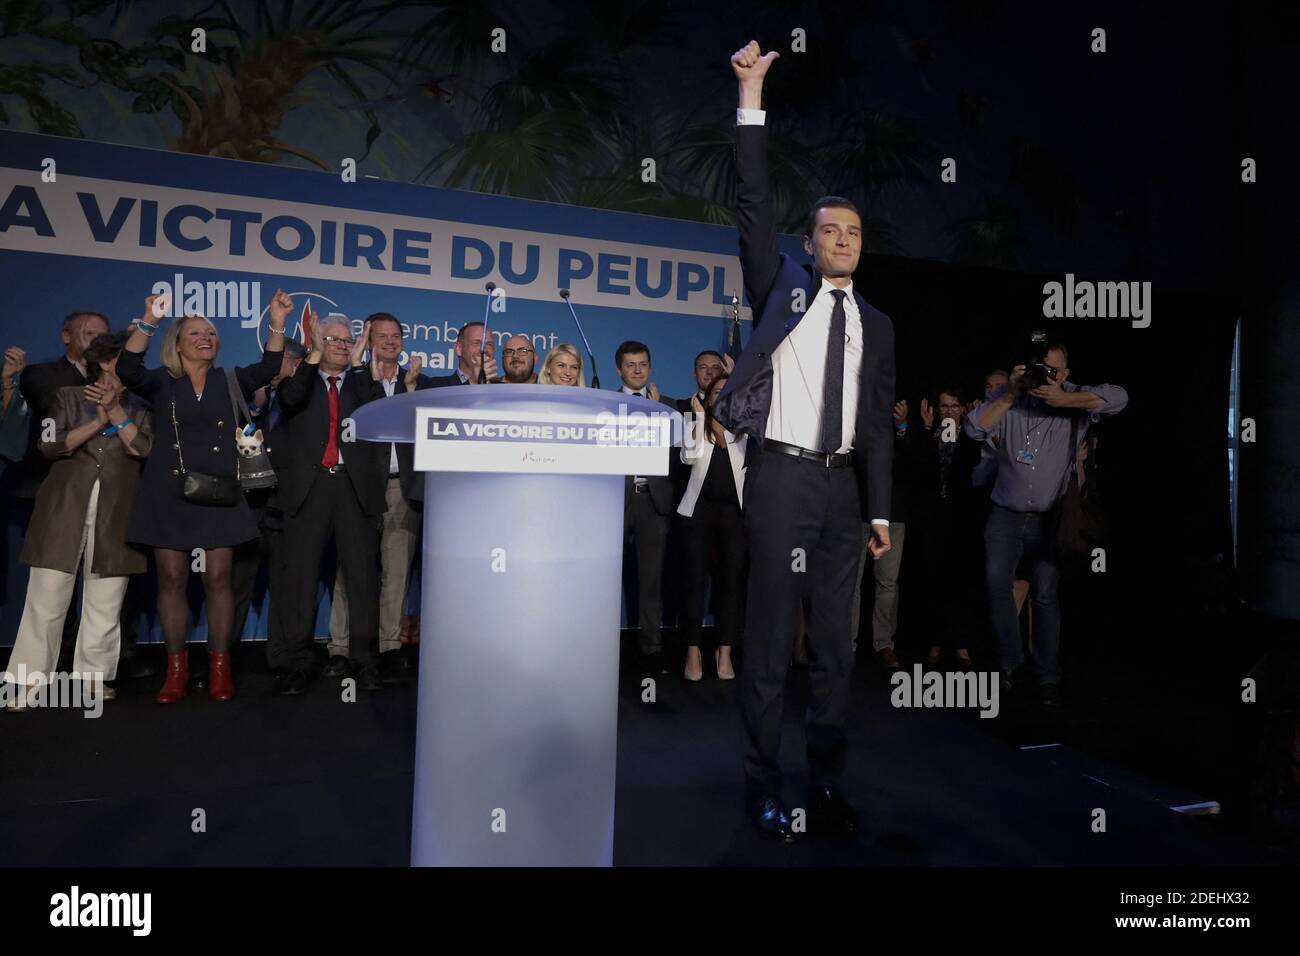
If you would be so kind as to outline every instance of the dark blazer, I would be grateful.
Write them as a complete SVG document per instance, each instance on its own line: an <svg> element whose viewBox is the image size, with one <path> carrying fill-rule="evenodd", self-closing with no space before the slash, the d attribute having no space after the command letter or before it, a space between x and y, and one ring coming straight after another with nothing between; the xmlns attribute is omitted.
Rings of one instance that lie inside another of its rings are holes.
<svg viewBox="0 0 1300 956"><path fill-rule="evenodd" d="M319 475L319 469L328 441L329 409L326 383L320 377L320 366L303 360L293 376L282 381L277 394L284 425L282 434L275 442L274 464L277 476L277 504L285 515L294 515L301 508ZM364 513L379 517L386 511L387 446L365 441L341 442L343 422L360 406L385 394L362 367L348 370L340 388L339 440L346 472Z"/></svg>
<svg viewBox="0 0 1300 956"><path fill-rule="evenodd" d="M29 565L75 574L79 563L82 531L92 488L98 479L100 486L96 515L92 573L108 576L122 576L146 572L146 555L125 543L126 529L137 495L143 461L152 447L152 417L144 403L129 394L122 405L139 430L129 453L118 436L96 434L72 451L65 444L69 432L95 419L95 405L85 400L82 386L66 386L59 391L51 413L56 423L55 440L41 445L41 452L53 464L39 490L20 559Z"/></svg>
<svg viewBox="0 0 1300 956"><path fill-rule="evenodd" d="M672 465L677 456L671 453L669 474L664 476L646 476L650 487L649 495L656 512L661 515L669 515L673 514L684 490L686 481L689 477L689 469ZM625 502L629 501L634 493L634 476L628 474L625 478ZM674 410L679 410L679 400L661 394L659 399L660 403ZM622 391L622 382L613 391ZM689 410L689 399L686 404Z"/></svg>
<svg viewBox="0 0 1300 956"><path fill-rule="evenodd" d="M18 384L19 390L30 412L28 442L27 449L20 463L15 466L11 486L16 497L34 498L38 488L49 472L51 464L39 449L39 438L45 419L52 416L59 389L70 386L85 386L89 381L65 355L56 360L27 367L20 375Z"/></svg>
<svg viewBox="0 0 1300 956"><path fill-rule="evenodd" d="M754 317L751 337L715 404L714 414L731 432L749 434L751 455L760 447L765 434L772 393L772 354L803 317L794 307L793 291L799 288L805 289L805 302L811 304L822 282L811 266L800 266L779 252L768 177L766 125L741 125L736 130L737 207L736 211L744 287ZM866 303L855 287L854 296L861 319L864 339L855 429L854 462L863 501L863 520L890 517L893 446L892 408L895 398L894 332L890 318Z"/></svg>

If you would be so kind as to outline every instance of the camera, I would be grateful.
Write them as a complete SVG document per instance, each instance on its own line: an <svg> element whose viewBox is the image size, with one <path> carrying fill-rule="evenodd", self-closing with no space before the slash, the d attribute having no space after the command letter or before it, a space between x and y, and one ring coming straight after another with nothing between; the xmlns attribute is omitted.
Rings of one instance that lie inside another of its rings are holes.
<svg viewBox="0 0 1300 956"><path fill-rule="evenodd" d="M1033 347L1032 357L1025 365L1025 370L1021 379L1023 389L1027 391L1040 387L1056 380L1056 370L1046 364L1047 342L1047 333L1043 331L1033 331L1031 335L1031 343Z"/></svg>

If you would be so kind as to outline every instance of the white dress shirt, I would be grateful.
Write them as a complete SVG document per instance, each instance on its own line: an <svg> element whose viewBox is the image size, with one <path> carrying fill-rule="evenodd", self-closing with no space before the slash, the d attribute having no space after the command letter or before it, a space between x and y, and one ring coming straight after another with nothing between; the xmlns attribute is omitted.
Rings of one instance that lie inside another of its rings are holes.
<svg viewBox="0 0 1300 956"><path fill-rule="evenodd" d="M624 383L620 388L620 392L627 395L643 397L649 400L648 386L645 386L638 390L631 389ZM634 484L638 487L644 486L648 483L648 479L643 476L634 476Z"/></svg>
<svg viewBox="0 0 1300 956"><path fill-rule="evenodd" d="M318 373L325 385L326 390L327 412L328 415L328 395L329 383L328 379L332 375L337 378L336 387L339 393L340 411L340 422L343 422L342 404L341 399L344 382L347 371L346 369L336 373L328 373L320 369ZM338 443L338 463L343 465L344 461L343 450L344 443L341 439Z"/></svg>
<svg viewBox="0 0 1300 956"><path fill-rule="evenodd" d="M395 370L391 378L385 377L381 377L381 383L387 396L394 397L395 393L398 376L402 374L401 367L395 367ZM396 476L399 471L398 459L396 453L395 443L390 445L390 453L389 476Z"/></svg>

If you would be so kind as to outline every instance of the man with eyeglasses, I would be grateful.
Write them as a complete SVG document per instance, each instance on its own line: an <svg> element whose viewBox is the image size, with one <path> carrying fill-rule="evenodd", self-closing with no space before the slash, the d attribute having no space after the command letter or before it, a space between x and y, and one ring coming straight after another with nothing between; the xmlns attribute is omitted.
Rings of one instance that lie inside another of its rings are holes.
<svg viewBox="0 0 1300 956"><path fill-rule="evenodd" d="M997 438L997 473L992 492L992 508L985 527L986 581L990 618L996 641L1004 694L1020 681L1023 655L1012 589L1013 577L1022 555L1031 568L1031 590L1034 613L1034 652L1041 702L1048 707L1060 706L1058 654L1060 634L1059 569L1053 554L1056 506L1067 487L1071 456L1071 422L1077 419L1076 441L1083 442L1091 424L1121 411L1129 401L1125 389L1114 385L1078 386L1069 382L1068 351L1064 344L1050 343L1036 361L1045 367L1046 383L1029 390L1024 385L1025 365L1016 365L1006 388L998 390L965 418L965 434L981 443Z"/></svg>
<svg viewBox="0 0 1300 956"><path fill-rule="evenodd" d="M414 467L414 445L408 442L380 446L387 473L386 502L379 537L380 575L378 606L378 646L382 680L389 684L411 675L413 669L410 660L402 653L401 628L410 571L421 528L422 484ZM361 343L354 349L354 365L369 347L370 364L355 368L359 380L377 381L386 398L408 392L409 365L405 370L399 364L404 351L404 326L389 312L376 312L366 319ZM349 672L350 634L350 613L348 589L340 566L336 576L330 615L329 659L323 672L324 677L343 677Z"/></svg>
<svg viewBox="0 0 1300 956"><path fill-rule="evenodd" d="M503 344L502 356L504 365L504 375L500 381L506 384L537 384L537 376L535 369L536 352L529 337L520 333L509 337Z"/></svg>
<svg viewBox="0 0 1300 956"><path fill-rule="evenodd" d="M279 500L285 523L284 611L280 640L268 640L268 661L277 695L304 694L316 665L315 633L317 583L327 543L333 540L349 599L349 653L361 687L372 692L383 686L378 662L379 530L387 505L385 490L391 452L389 446L351 439L350 418L359 406L385 395L360 361L369 331L368 325L358 343L345 316L334 314L310 323L311 350L292 376L280 383L279 398L285 429L275 458Z"/></svg>

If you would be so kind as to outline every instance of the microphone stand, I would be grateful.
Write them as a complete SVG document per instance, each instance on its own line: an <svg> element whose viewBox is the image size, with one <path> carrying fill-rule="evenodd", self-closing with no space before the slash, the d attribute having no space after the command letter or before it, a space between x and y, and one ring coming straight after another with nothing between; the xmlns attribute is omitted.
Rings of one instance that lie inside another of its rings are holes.
<svg viewBox="0 0 1300 956"><path fill-rule="evenodd" d="M487 384L484 361L489 332L488 320L491 306L492 294L496 287L494 282L488 281L485 285L487 296L485 303L485 309L483 325L483 337L481 341L480 356L480 365L477 384Z"/></svg>
<svg viewBox="0 0 1300 956"><path fill-rule="evenodd" d="M591 387L596 389L600 387L594 354L586 337L570 298L570 290L566 288L558 289L560 297L566 302L585 347L591 365L592 375Z"/></svg>

